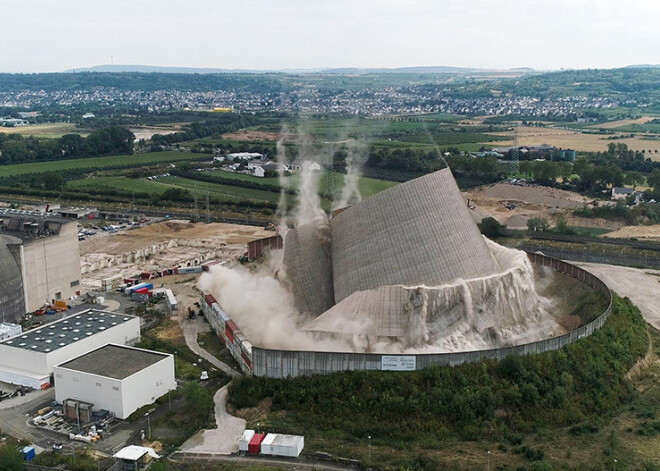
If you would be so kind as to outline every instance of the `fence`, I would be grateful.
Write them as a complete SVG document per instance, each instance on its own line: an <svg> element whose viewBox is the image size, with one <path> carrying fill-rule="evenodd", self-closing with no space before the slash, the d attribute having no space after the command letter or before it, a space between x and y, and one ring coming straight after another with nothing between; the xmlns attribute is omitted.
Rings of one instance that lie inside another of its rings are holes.
<svg viewBox="0 0 660 471"><path fill-rule="evenodd" d="M542 244L524 243L515 247L528 252L541 252L546 255L558 259L585 262L617 265L637 267L643 267L660 269L660 254L655 254L647 252L632 253L628 252L604 249L600 250L584 250L560 248L551 247Z"/></svg>
<svg viewBox="0 0 660 471"><path fill-rule="evenodd" d="M418 370L434 365L445 365L452 366L489 359L500 360L511 354L524 355L557 350L591 334L602 327L609 316L612 308L612 296L608 287L596 276L578 267L554 258L539 254L527 252L533 265L547 267L566 274L586 284L608 298L608 306L602 314L593 321L568 333L555 337L521 345L485 350L449 353L406 355L390 355L363 353L296 351L273 350L253 346L252 351L253 372L255 376L263 376L280 378L313 375L349 370L394 370L405 371Z"/></svg>

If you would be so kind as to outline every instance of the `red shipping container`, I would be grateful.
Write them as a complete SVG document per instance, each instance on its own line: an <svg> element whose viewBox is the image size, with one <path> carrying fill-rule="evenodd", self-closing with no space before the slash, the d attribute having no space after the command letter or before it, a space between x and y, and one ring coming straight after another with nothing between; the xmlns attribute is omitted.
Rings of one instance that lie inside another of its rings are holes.
<svg viewBox="0 0 660 471"><path fill-rule="evenodd" d="M213 296L209 294L204 296L206 302L208 306L211 306L212 304L217 302Z"/></svg>
<svg viewBox="0 0 660 471"><path fill-rule="evenodd" d="M260 453L260 449L261 443L264 439L265 438L265 434L255 434L250 441L248 445L248 454L257 455Z"/></svg>

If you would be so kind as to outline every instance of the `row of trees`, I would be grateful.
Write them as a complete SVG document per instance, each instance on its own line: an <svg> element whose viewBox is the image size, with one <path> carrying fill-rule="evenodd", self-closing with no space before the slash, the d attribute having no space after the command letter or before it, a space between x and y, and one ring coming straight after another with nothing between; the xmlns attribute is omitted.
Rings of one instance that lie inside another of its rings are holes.
<svg viewBox="0 0 660 471"><path fill-rule="evenodd" d="M131 154L133 150L134 134L126 128L120 127L109 127L92 131L87 137L83 137L78 134L67 134L57 139L39 139L35 137L26 137L16 134L0 134L0 164L12 164L42 161L62 160L74 158L89 157L117 154Z"/></svg>

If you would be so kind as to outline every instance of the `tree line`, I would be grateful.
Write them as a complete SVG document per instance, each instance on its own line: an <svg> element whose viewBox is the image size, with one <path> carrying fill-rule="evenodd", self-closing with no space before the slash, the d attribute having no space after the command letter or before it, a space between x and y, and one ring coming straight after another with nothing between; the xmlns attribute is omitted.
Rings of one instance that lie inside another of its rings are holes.
<svg viewBox="0 0 660 471"><path fill-rule="evenodd" d="M114 126L93 131L85 138L78 134L68 134L56 139L40 139L32 136L24 137L18 134L0 134L0 164L4 165L42 161L63 160L77 158L93 157L117 154L132 154L133 148L134 134L126 128Z"/></svg>

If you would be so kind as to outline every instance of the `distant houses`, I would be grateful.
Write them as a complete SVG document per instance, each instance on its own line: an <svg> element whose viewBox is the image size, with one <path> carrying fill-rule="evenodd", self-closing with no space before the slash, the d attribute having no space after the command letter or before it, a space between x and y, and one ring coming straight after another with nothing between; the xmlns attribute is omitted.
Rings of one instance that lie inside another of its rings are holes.
<svg viewBox="0 0 660 471"><path fill-rule="evenodd" d="M291 173L295 173L303 169L303 161L298 160L284 164L267 159L260 153L241 152L239 153L229 153L225 155L217 155L213 157L213 163L219 163L224 164L224 168L228 171L247 173L260 178L265 177L268 173L273 172L278 174L287 172ZM322 166L316 162L309 161L309 167L311 171L322 171Z"/></svg>
<svg viewBox="0 0 660 471"><path fill-rule="evenodd" d="M489 150L469 153L473 157L481 157L492 156L499 159L508 160L513 159L515 151L518 151L518 160L543 160L566 161L571 162L575 160L575 150L569 149L560 149L554 146L544 144L539 146L499 147L495 147Z"/></svg>

